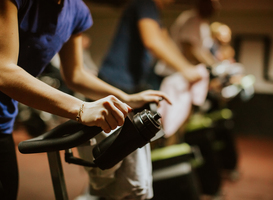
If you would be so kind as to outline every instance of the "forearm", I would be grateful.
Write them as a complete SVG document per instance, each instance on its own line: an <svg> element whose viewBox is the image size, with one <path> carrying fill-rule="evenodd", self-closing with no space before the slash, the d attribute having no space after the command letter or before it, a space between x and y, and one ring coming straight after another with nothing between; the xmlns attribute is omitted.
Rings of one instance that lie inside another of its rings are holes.
<svg viewBox="0 0 273 200"><path fill-rule="evenodd" d="M166 36L162 35L160 39L159 37L149 48L150 51L159 59L163 61L170 67L176 71L183 73L184 73L184 69L188 67L192 67L193 66L183 55L178 48L171 39Z"/></svg>
<svg viewBox="0 0 273 200"><path fill-rule="evenodd" d="M185 68L189 68L193 66L188 62L188 61L181 53L177 46L174 43L170 37L166 29L162 29L156 21L152 19L144 18L146 19L142 19L138 22L138 26L142 40L143 43L146 48L150 50L150 52L154 54L155 57L163 61L170 67L179 72L184 73Z"/></svg>
<svg viewBox="0 0 273 200"><path fill-rule="evenodd" d="M147 37L147 38L143 40L146 41L146 47L159 59L163 61L167 64L168 67L170 67L181 74L189 83L193 83L199 80L200 80L201 77L199 73L196 69L194 65L189 62L186 58L180 51L178 48L171 39L170 37L165 34L161 31L156 31L157 35L156 33L154 37ZM143 38L145 38L145 34L144 34Z"/></svg>
<svg viewBox="0 0 273 200"><path fill-rule="evenodd" d="M209 50L196 47L197 48L193 48L193 54L198 61L205 64L209 66L213 66L217 61L216 60L210 52Z"/></svg>
<svg viewBox="0 0 273 200"><path fill-rule="evenodd" d="M69 41L65 43L63 47L59 53L61 62L61 73L64 80L67 86L74 91L80 93L89 98L93 100L97 100L101 98L105 97L109 95L113 95L124 102L128 95L117 88L114 87L101 80L84 68L83 58L82 39L80 34L76 35L72 35Z"/></svg>
<svg viewBox="0 0 273 200"><path fill-rule="evenodd" d="M119 99L126 102L128 98L128 94L125 93L119 89L108 84L92 74L88 71L83 68L80 68L82 69L76 71L76 74L75 72L72 79L72 77L68 78L63 77L68 87L74 91L76 91L84 95L84 96L93 100L97 100L101 98L105 97L109 95L113 95L117 97Z"/></svg>
<svg viewBox="0 0 273 200"><path fill-rule="evenodd" d="M7 95L16 100L24 104L32 107L38 109L42 110L64 117L71 119L76 119L77 114L82 102L78 99L55 89L40 81L34 77L29 74L21 68L14 64L4 65L0 66L1 71L0 80L0 90Z"/></svg>

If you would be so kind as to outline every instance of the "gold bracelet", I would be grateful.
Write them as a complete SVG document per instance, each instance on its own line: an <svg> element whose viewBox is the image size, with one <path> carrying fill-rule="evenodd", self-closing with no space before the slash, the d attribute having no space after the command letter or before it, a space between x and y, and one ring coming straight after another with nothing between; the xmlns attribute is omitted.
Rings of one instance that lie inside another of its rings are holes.
<svg viewBox="0 0 273 200"><path fill-rule="evenodd" d="M83 108L85 103L84 101L81 105L80 109L79 109L77 117L76 116L76 121L81 122L81 115L83 112Z"/></svg>

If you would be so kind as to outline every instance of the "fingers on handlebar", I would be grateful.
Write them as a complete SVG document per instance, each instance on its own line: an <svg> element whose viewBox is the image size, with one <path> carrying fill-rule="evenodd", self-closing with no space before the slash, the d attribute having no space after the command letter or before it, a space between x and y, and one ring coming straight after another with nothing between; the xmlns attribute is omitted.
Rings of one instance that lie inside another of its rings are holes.
<svg viewBox="0 0 273 200"><path fill-rule="evenodd" d="M172 103L170 99L164 92L153 90L149 90L148 93L149 91L149 96L147 100L150 102L154 102L158 103L163 100L165 100L168 104L172 105Z"/></svg>
<svg viewBox="0 0 273 200"><path fill-rule="evenodd" d="M122 102L112 95L111 95L104 98L94 102L87 103L85 107L83 108L85 109L82 113L81 120L83 124L90 126L97 126L103 129L104 132L108 133L112 130L116 129L118 126L122 126L128 113L132 110L132 108L126 104Z"/></svg>
<svg viewBox="0 0 273 200"><path fill-rule="evenodd" d="M172 105L172 103L170 99L165 93L161 92L160 93L160 98L161 96L160 101L163 100L165 100L168 104Z"/></svg>
<svg viewBox="0 0 273 200"><path fill-rule="evenodd" d="M103 104L107 111L105 112L104 113L105 120L108 125L111 129L112 130L116 128L118 126L122 126L128 113L129 112L133 109L132 108L126 104L122 102L115 97L113 96L108 96L109 100L104 102ZM105 132L108 131L107 129Z"/></svg>
<svg viewBox="0 0 273 200"><path fill-rule="evenodd" d="M117 126L121 126L123 124L123 120L122 116L121 118L118 118L113 115L111 110L108 110L108 112L106 116L105 117L105 122L104 122L107 129L105 131L105 129L103 130L107 133L117 128Z"/></svg>
<svg viewBox="0 0 273 200"><path fill-rule="evenodd" d="M114 96L110 95L109 97L113 103L112 107L113 109L116 108L121 111L124 115L126 117L128 113L132 111L133 110L130 106L125 103L122 102Z"/></svg>

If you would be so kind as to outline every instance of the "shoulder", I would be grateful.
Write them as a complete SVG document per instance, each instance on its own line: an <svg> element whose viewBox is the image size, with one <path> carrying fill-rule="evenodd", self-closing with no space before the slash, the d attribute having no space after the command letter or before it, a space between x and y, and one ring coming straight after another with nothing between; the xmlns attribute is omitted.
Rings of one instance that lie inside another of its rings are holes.
<svg viewBox="0 0 273 200"><path fill-rule="evenodd" d="M66 8L70 10L71 14L72 12L74 17L73 21L75 26L75 31L74 29L73 33L81 32L92 26L93 22L92 16L88 6L81 0L66 0L67 5Z"/></svg>
<svg viewBox="0 0 273 200"><path fill-rule="evenodd" d="M188 10L184 11L180 14L172 25L171 27L173 27L170 29L181 29L183 26L183 28L194 25L196 20L196 12L193 10Z"/></svg>
<svg viewBox="0 0 273 200"><path fill-rule="evenodd" d="M157 21L158 21L160 17L159 12L155 3L153 0L135 0L134 3L138 17L139 19L144 18L151 18L156 20Z"/></svg>
<svg viewBox="0 0 273 200"><path fill-rule="evenodd" d="M185 10L187 11L183 11L177 18L176 21L180 22L184 22L192 19L196 17L196 13L195 10Z"/></svg>
<svg viewBox="0 0 273 200"><path fill-rule="evenodd" d="M69 2L70 6L74 6L74 8L83 10L88 11L89 11L88 7L87 6L83 0L66 0L68 4Z"/></svg>
<svg viewBox="0 0 273 200"><path fill-rule="evenodd" d="M134 0L133 2L138 8L147 9L156 8L156 5L154 1L152 0Z"/></svg>
<svg viewBox="0 0 273 200"><path fill-rule="evenodd" d="M64 7L71 9L76 13L79 15L89 15L90 13L90 11L86 4L82 1L84 0L65 0L66 2L65 1L66 6Z"/></svg>

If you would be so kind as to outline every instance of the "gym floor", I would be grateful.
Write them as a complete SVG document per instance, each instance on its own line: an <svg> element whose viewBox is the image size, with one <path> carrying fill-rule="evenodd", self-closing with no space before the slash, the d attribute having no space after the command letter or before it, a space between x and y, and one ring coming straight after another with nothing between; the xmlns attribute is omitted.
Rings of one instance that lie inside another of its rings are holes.
<svg viewBox="0 0 273 200"><path fill-rule="evenodd" d="M240 175L238 180L234 181L223 179L222 194L223 200L273 200L273 175L272 171L273 167L273 139L268 137L246 136L241 135L236 137L239 159L239 163L238 170ZM46 153L36 154L22 154L18 151L17 153L19 165L20 181L18 200L55 200L53 191L47 157ZM75 165L68 164L64 162L64 152L61 152L61 156L62 160L64 173L69 199L72 200L83 192L88 182L88 178L82 167ZM23 140L28 139L27 133L23 130L17 130L14 134L15 143L17 144ZM73 150L75 156L77 156L77 151Z"/></svg>

